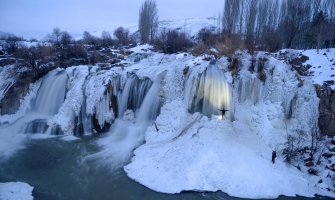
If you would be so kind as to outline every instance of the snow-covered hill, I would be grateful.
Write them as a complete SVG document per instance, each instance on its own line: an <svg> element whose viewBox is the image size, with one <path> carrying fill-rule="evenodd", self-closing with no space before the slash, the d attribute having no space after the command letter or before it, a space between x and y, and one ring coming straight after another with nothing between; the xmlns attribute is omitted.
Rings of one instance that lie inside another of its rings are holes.
<svg viewBox="0 0 335 200"><path fill-rule="evenodd" d="M303 67L302 71L306 71L306 75L311 78L313 83L321 86L325 84L325 85L329 86L333 89L335 89L335 48L331 48L329 49L321 49L319 50L315 49L301 50L297 50L289 49L281 50L280 53L285 54L287 59L292 62L292 64L296 66L298 70Z"/></svg>
<svg viewBox="0 0 335 200"><path fill-rule="evenodd" d="M187 19L173 19L163 20L159 21L158 30L160 31L165 29L169 29L181 31L185 32L191 37L196 36L199 31L203 28L207 28L214 31L217 25L217 21L213 18L189 18ZM45 40L47 35L51 33L52 29L48 31L25 32L19 35L27 39L34 38L40 40ZM103 31L108 31L112 34L115 29L120 27L116 25L107 30L98 30L96 29L86 30L95 36L100 37ZM137 34L138 30L138 23L132 23L130 24L121 25L125 28L129 30L130 34ZM75 39L81 39L83 36L83 32L69 32ZM2 31L0 35L1 36Z"/></svg>
<svg viewBox="0 0 335 200"><path fill-rule="evenodd" d="M322 85L325 83L331 86L332 89L335 89L335 50L334 48L332 49L322 49L318 51L316 50L310 50L300 51L301 53L309 58L304 64L305 65L310 65L309 71L312 75L313 83L317 84Z"/></svg>

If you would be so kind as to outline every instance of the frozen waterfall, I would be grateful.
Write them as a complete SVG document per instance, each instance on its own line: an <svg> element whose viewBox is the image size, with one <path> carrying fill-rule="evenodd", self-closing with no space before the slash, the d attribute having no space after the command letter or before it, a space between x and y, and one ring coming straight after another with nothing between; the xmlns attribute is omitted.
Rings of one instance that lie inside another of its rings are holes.
<svg viewBox="0 0 335 200"><path fill-rule="evenodd" d="M215 65L209 65L200 75L196 72L192 72L186 83L185 98L187 104L190 112L200 112L207 116L216 115L221 116L221 109L230 110L225 114L226 118L230 118L231 114L231 107L232 97L231 86L227 81L224 72Z"/></svg>

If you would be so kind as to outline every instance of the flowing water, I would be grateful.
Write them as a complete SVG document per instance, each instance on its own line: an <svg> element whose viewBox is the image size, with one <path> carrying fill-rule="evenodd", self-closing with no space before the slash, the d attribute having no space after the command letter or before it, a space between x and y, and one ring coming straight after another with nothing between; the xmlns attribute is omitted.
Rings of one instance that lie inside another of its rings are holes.
<svg viewBox="0 0 335 200"><path fill-rule="evenodd" d="M90 200L94 199L105 200L140 200L138 199L153 200L159 199L162 200L194 200L207 199L238 200L239 198L231 197L221 192L212 193L192 192L187 192L173 195L160 193L151 190L128 178L121 167L113 171L104 164L103 160L97 161L88 161L85 157L100 150L95 145L96 140L100 138L90 136L74 141L65 141L55 138L40 140L31 140L25 149L19 152L9 159L1 163L0 168L0 182L18 181L22 181L34 186L33 195L36 200L67 200L71 199ZM305 200L310 198L295 197L297 198L279 197L280 200L298 199ZM327 198L317 197L316 199L331 199Z"/></svg>

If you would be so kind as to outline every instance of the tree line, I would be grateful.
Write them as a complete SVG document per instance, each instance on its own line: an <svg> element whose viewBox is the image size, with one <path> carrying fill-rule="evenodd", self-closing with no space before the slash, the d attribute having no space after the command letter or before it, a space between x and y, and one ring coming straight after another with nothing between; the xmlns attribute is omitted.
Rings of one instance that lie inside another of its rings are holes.
<svg viewBox="0 0 335 200"><path fill-rule="evenodd" d="M315 48L324 48L335 47L335 0L329 0L225 0L224 8L217 18L216 32L205 28L198 33L197 40L191 40L187 33L177 30L158 30L158 23L159 21L158 10L155 0L145 0L139 10L138 33L131 35L127 29L122 27L117 28L113 33L114 38L110 32L104 31L99 38L85 31L81 40L75 40L68 32L55 28L47 38L53 48L50 50L50 46L45 47L41 46L42 52L57 52L59 60L65 60L73 56L76 58L86 58L85 49L97 49L107 47L119 47L134 44L139 40L143 43L148 43L153 44L156 49L165 53L173 53L181 51L192 51L198 54L204 53L213 47L224 54L228 54L233 52L237 49L241 49L273 51L284 48L296 48L300 49ZM2 39L6 41L2 48L9 54L16 53L20 57L28 56L31 52L27 53L19 42L24 39L14 36L8 36ZM94 55L92 59L87 63L94 63L96 59ZM35 54L42 54L40 50ZM33 52L34 48L29 49Z"/></svg>
<svg viewBox="0 0 335 200"><path fill-rule="evenodd" d="M275 51L284 48L296 48L300 49L315 48L326 48L335 47L335 0L229 0L225 0L224 8L217 18L217 32L213 34L213 31L204 29L199 32L198 36L199 42L208 46L212 46L233 51L239 48L246 48L252 51L257 50ZM162 30L159 34L157 30L158 24L158 12L156 4L154 0L146 0L140 9L139 20L139 30L142 42L147 43L151 43L168 52L172 51L185 49L191 46L191 41L187 40L186 34L175 30Z"/></svg>
<svg viewBox="0 0 335 200"><path fill-rule="evenodd" d="M280 1L276 0L225 0L225 4L223 12L219 17L219 22L220 32L228 37L238 37L242 39L248 48L266 50L277 50L281 48L296 48L300 49L313 48L327 48L335 46L335 0L284 0Z"/></svg>

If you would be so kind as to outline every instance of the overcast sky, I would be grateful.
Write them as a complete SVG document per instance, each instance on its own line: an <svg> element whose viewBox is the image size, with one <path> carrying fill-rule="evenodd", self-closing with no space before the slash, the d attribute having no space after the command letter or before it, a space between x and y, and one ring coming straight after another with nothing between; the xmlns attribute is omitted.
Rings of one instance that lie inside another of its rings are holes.
<svg viewBox="0 0 335 200"><path fill-rule="evenodd" d="M54 27L58 27L63 30L66 30L72 33L80 33L86 30L93 31L98 30L111 30L118 26L122 25L127 27L131 24L137 23L138 17L138 11L140 6L145 0L0 0L0 31L14 33L20 35L29 35L50 32ZM224 0L156 0L160 19L206 18L215 16L223 8Z"/></svg>

